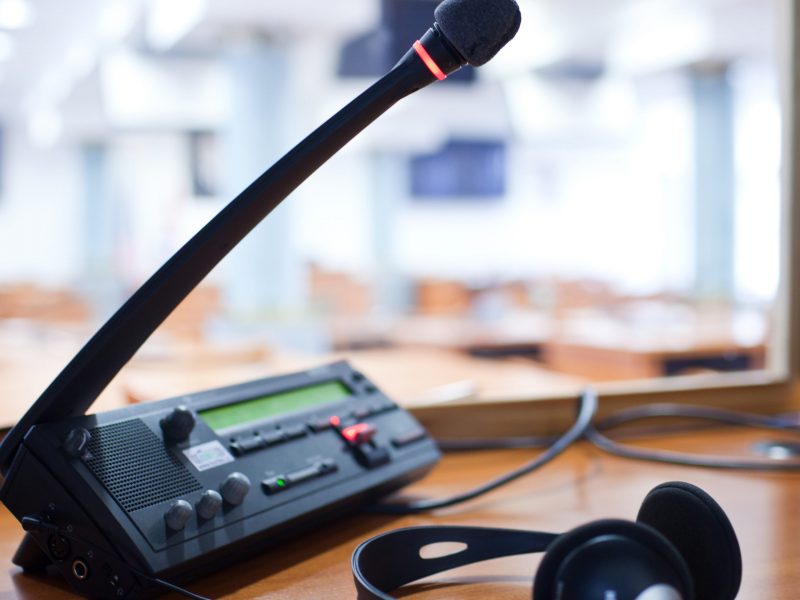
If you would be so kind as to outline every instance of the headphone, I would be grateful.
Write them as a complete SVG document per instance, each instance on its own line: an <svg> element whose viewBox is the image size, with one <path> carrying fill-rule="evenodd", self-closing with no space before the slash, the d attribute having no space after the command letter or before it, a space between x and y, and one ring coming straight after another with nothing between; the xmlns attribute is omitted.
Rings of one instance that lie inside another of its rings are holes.
<svg viewBox="0 0 800 600"><path fill-rule="evenodd" d="M453 526L432 526L405 528L381 534L360 544L353 554L352 567L359 599L393 600L389 592L410 582L456 567L498 557L537 552L545 552L534 579L533 600L732 600L738 594L742 573L741 554L737 538L728 517L714 499L702 489L685 482L666 482L650 491L642 503L635 522L613 519L593 521L562 534L522 530ZM460 551L435 558L423 558L420 552L427 544L455 542L465 546Z"/></svg>

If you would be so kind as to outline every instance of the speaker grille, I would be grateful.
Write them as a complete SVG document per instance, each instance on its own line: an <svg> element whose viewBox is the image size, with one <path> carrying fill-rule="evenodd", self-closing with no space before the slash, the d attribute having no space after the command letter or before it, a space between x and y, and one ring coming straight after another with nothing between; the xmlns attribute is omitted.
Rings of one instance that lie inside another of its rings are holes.
<svg viewBox="0 0 800 600"><path fill-rule="evenodd" d="M194 477L164 446L163 442L139 418L94 428L90 432L92 437L87 447L92 456L84 462L119 504L129 513L201 489L200 484Z"/></svg>

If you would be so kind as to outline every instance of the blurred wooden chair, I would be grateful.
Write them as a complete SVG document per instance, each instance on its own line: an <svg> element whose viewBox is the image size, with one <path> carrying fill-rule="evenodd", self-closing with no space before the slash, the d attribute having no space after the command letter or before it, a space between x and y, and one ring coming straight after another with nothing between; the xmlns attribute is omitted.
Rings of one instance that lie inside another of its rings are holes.
<svg viewBox="0 0 800 600"><path fill-rule="evenodd" d="M222 292L217 286L210 284L202 284L192 291L167 318L161 326L160 331L168 334L180 341L199 343L203 341L206 328L210 320L222 312Z"/></svg>
<svg viewBox="0 0 800 600"><path fill-rule="evenodd" d="M371 311L374 301L372 290L369 284L348 273L326 270L315 264L310 264L308 271L308 289L311 306L327 315L351 316L364 315Z"/></svg>
<svg viewBox="0 0 800 600"><path fill-rule="evenodd" d="M90 319L91 313L89 305L76 291L64 288L45 287L31 282L21 282L0 286L0 319L25 319L47 323L66 324L84 324Z"/></svg>
<svg viewBox="0 0 800 600"><path fill-rule="evenodd" d="M416 312L423 315L464 315L469 313L472 305L473 293L464 282L454 280L427 278L416 281L415 288Z"/></svg>

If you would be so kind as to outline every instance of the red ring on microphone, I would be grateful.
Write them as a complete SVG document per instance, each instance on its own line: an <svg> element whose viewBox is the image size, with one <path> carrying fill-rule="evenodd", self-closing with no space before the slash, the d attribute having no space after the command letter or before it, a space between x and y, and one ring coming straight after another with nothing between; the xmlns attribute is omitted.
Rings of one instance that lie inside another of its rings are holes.
<svg viewBox="0 0 800 600"><path fill-rule="evenodd" d="M442 80L446 78L446 75L436 63L418 39L413 45L413 48L421 59L431 72L438 80Z"/></svg>

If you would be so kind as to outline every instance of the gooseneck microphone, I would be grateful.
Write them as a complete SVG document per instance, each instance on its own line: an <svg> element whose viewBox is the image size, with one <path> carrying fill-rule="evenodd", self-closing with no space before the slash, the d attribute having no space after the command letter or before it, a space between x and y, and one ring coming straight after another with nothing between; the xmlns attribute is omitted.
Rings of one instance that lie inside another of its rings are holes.
<svg viewBox="0 0 800 600"><path fill-rule="evenodd" d="M0 444L0 472L6 475L25 434L35 424L84 414L100 393L163 321L212 269L264 218L309 176L363 129L400 99L446 76L466 64L482 65L516 34L520 23L519 8L514 0L446 0L435 9L436 22L388 73L307 137L264 173L223 209L140 287L85 345L42 394Z"/></svg>

